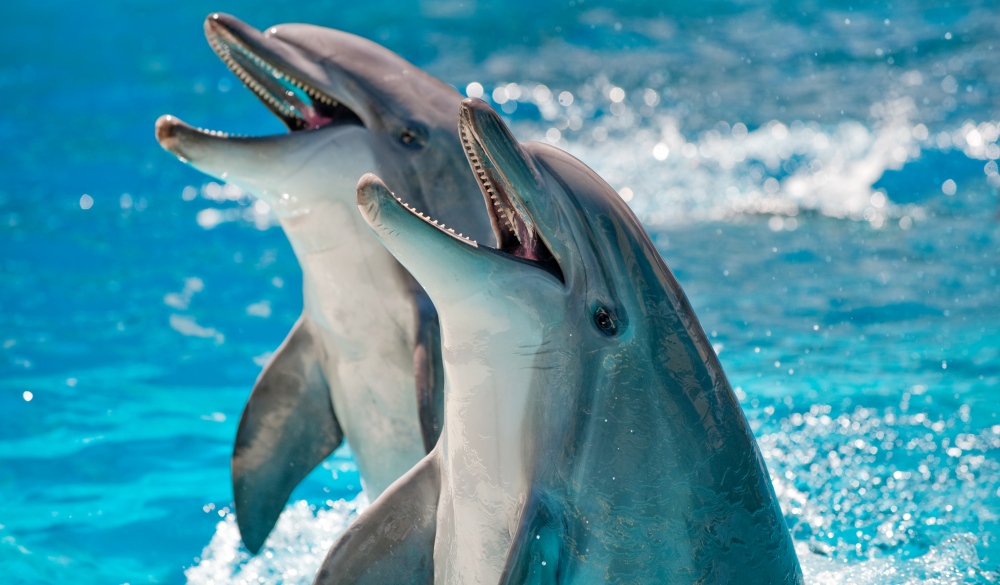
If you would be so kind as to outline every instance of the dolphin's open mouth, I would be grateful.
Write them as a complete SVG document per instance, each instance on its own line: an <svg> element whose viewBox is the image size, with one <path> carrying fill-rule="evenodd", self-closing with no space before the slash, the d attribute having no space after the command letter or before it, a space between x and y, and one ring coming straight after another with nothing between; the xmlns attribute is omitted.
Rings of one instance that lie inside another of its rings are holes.
<svg viewBox="0 0 1000 585"><path fill-rule="evenodd" d="M294 73L279 55L266 47L268 37L232 16L216 13L207 18L204 25L206 37L211 47L229 68L292 132L315 129L333 125L363 125L361 118L334 96L306 81L306 76ZM161 145L178 156L187 159L178 139L179 134L210 136L223 139L232 138L227 132L193 127L173 116L163 116L156 122L156 136Z"/></svg>
<svg viewBox="0 0 1000 585"><path fill-rule="evenodd" d="M536 224L520 199L518 191L537 179L532 170L524 168L525 155L499 119L487 129L480 126L480 119L490 120L497 115L486 105L463 103L460 112L459 133L467 159L482 191L497 243L496 248L488 248L453 232L430 217L418 212L396 197L398 202L426 222L458 238L463 243L492 250L501 254L542 269L565 281L559 265L538 231ZM488 132L502 132L500 140L491 141L492 151L482 136ZM477 108L485 108L489 113L477 116ZM531 175L528 181L523 180L527 171Z"/></svg>
<svg viewBox="0 0 1000 585"><path fill-rule="evenodd" d="M335 97L315 87L301 77L294 74L282 63L282 59L240 29L247 27L232 17L214 13L205 21L205 34L211 47L227 66L292 131L312 129L334 124L361 124L360 118ZM237 23L243 26L233 26Z"/></svg>

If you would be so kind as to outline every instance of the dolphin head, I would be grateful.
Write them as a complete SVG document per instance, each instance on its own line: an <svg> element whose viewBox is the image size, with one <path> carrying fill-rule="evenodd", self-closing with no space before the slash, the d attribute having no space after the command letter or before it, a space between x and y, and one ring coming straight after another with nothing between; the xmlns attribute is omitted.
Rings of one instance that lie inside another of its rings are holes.
<svg viewBox="0 0 1000 585"><path fill-rule="evenodd" d="M455 222L467 223L472 232L489 233L485 216L452 195L467 192L473 181L461 169L465 166L461 145L453 126L453 113L462 98L456 91L378 44L344 32L305 24L280 24L261 32L231 16L215 12L206 19L204 27L210 46L250 90L290 129L287 135L256 138L231 137L221 132L196 129L171 116L163 116L156 123L156 137L164 148L203 171L241 186L270 203L295 198L301 201L344 191L346 200L352 203L357 176L376 169L391 186L406 191L412 204ZM350 177L350 189L320 188L334 173ZM455 187L435 190L432 202L424 194L445 182ZM298 185L292 179L298 173Z"/></svg>
<svg viewBox="0 0 1000 585"><path fill-rule="evenodd" d="M678 287L637 219L614 190L587 166L559 149L539 143L518 143L497 113L481 100L467 98L460 107L459 133L469 162L486 201L497 245L495 249L448 232L395 199L375 177L365 177L359 185L359 206L379 237L425 288L439 307L443 326L448 321L463 322L467 316L480 315L472 323L483 325L485 316L496 315L502 320L521 314L526 327L534 328L538 340L573 334L575 346L589 351L614 352L613 346L633 339L637 330L654 327L647 317L667 312L669 306L685 303ZM467 310L463 316L449 320L456 298Z"/></svg>
<svg viewBox="0 0 1000 585"><path fill-rule="evenodd" d="M484 370L501 381L497 392L512 392L518 385L535 397L518 424L530 424L553 446L580 429L581 411L593 411L595 397L642 395L645 399L671 402L678 411L690 414L709 436L689 433L681 422L648 421L652 433L676 433L662 443L675 450L670 457L684 457L686 450L726 449L725 437L749 437L745 420L710 343L683 292L634 214L606 182L576 158L554 147L538 143L519 143L496 113L482 101L468 98L461 105L459 129L468 160L486 201L498 245L495 249L453 233L397 200L378 179L368 174L358 185L358 202L363 215L381 240L428 292L439 311L446 364L455 347L473 348ZM511 383L512 362L530 354L529 372L517 384Z"/></svg>

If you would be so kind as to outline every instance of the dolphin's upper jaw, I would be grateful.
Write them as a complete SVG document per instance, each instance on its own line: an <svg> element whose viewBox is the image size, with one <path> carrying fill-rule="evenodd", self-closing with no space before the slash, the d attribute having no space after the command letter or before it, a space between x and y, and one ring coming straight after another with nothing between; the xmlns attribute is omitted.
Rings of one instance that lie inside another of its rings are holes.
<svg viewBox="0 0 1000 585"><path fill-rule="evenodd" d="M506 129L501 123L496 127L484 128L481 123L482 115L497 115L490 109L485 113L476 111L481 107L490 108L467 100L460 108L459 132L466 156L482 191L500 251L524 260L533 261L543 265L547 271L556 273L560 272L558 265L537 230L536 225L520 200L512 181L506 175L503 168L504 160L501 155L488 152L482 137L482 132ZM510 142L516 149L516 143L511 135Z"/></svg>
<svg viewBox="0 0 1000 585"><path fill-rule="evenodd" d="M293 73L290 66L274 51L268 49L267 44L281 41L271 41L261 33L232 16L216 13L206 19L204 28L207 40L214 51L248 88L293 131L317 128L336 123L341 124L346 123L361 124L360 118L337 98L319 89L301 73Z"/></svg>

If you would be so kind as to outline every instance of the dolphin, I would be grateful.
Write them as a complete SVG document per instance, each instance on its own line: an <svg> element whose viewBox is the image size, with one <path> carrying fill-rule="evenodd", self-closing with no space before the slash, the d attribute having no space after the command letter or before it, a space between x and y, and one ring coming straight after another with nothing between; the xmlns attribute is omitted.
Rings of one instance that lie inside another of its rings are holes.
<svg viewBox="0 0 1000 585"><path fill-rule="evenodd" d="M413 466L434 446L440 429L442 380L436 311L421 288L378 241L356 210L356 180L366 172L379 171L390 185L406 193L410 204L484 238L492 233L454 125L454 114L462 98L455 90L377 44L347 33L306 24L283 24L261 32L231 16L213 13L205 20L205 33L213 50L291 131L277 136L243 138L216 131L196 129L169 115L156 122L156 137L164 148L203 172L238 185L272 207L290 242L303 271L304 306L302 314L257 380L239 423L232 461L235 510L243 542L251 552L258 552L297 483L346 439L351 446L367 492L372 499Z"/></svg>
<svg viewBox="0 0 1000 585"><path fill-rule="evenodd" d="M465 100L459 122L467 156L488 204L499 247L494 249L444 230L415 212L374 175L365 175L358 185L358 206L377 235L425 289L439 310L446 387L444 431L433 451L377 499L333 545L315 583L362 584L387 583L580 585L694 583L802 583L802 573L758 446L717 358L684 293L631 210L601 178L571 155L543 143L519 144L496 113L480 100Z"/></svg>

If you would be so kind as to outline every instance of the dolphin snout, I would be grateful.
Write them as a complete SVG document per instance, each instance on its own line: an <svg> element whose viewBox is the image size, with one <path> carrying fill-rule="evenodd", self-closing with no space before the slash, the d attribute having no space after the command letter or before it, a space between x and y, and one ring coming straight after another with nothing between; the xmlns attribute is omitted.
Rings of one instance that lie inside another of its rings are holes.
<svg viewBox="0 0 1000 585"><path fill-rule="evenodd" d="M155 124L155 136L160 145L166 150L174 154L179 154L179 139L177 135L177 127L185 124L171 115L163 115L158 118Z"/></svg>

